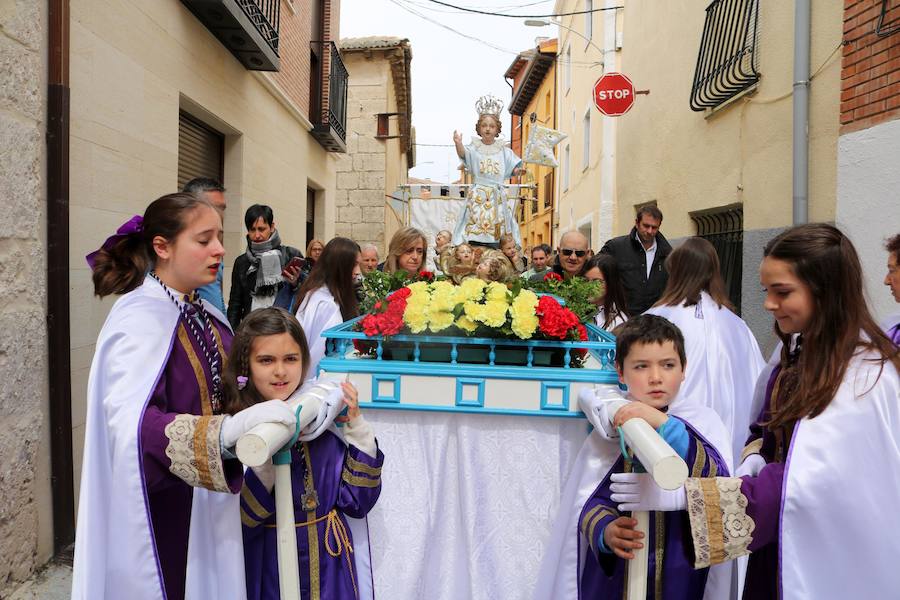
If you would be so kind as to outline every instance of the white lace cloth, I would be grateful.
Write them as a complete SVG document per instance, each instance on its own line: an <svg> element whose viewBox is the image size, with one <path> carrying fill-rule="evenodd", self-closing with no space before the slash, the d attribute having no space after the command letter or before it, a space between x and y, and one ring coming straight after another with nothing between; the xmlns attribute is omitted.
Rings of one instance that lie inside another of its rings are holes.
<svg viewBox="0 0 900 600"><path fill-rule="evenodd" d="M376 598L380 600L451 600L468 599L514 600L530 598L565 478L587 434L587 423L582 419L365 410L366 419L372 426L385 456L382 493L368 519Z"/></svg>

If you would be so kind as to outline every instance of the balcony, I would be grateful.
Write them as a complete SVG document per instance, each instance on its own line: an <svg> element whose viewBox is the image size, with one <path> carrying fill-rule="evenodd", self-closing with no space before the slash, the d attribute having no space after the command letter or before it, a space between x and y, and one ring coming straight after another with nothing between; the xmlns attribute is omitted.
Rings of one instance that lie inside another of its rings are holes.
<svg viewBox="0 0 900 600"><path fill-rule="evenodd" d="M280 0L182 0L182 2L206 27L244 66L247 70L266 71L277 71L279 67L278 45L279 41Z"/></svg>
<svg viewBox="0 0 900 600"><path fill-rule="evenodd" d="M348 87L348 72L344 64L337 46L334 42L311 42L313 56L310 93L310 120L313 125L312 136L329 152L346 152L346 127Z"/></svg>

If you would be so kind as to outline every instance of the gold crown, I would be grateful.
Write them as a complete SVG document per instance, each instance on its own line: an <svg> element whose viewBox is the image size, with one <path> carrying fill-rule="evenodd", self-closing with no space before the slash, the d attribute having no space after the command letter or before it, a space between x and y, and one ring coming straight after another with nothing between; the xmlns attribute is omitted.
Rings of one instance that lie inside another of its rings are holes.
<svg viewBox="0 0 900 600"><path fill-rule="evenodd" d="M503 109L504 105L503 101L491 95L485 95L478 99L475 105L476 110L479 115L491 114L489 115L499 116Z"/></svg>

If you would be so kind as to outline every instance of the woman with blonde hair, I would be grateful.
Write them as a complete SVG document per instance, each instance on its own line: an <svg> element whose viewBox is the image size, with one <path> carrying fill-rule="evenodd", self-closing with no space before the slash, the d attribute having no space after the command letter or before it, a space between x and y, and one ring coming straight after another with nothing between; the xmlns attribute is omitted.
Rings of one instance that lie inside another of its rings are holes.
<svg viewBox="0 0 900 600"><path fill-rule="evenodd" d="M320 257L326 245L318 238L313 238L307 243L305 265L303 270L308 274L311 270Z"/></svg>
<svg viewBox="0 0 900 600"><path fill-rule="evenodd" d="M411 227L403 227L392 236L383 268L384 272L393 273L400 270L404 270L412 276L418 274L427 257L427 242L425 234L417 228Z"/></svg>

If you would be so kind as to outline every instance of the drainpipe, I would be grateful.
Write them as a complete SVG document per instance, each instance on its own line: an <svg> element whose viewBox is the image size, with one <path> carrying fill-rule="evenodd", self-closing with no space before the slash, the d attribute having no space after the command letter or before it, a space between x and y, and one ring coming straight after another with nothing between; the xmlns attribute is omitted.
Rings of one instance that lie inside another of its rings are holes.
<svg viewBox="0 0 900 600"><path fill-rule="evenodd" d="M808 173L809 111L810 47L810 0L795 0L794 33L795 44L794 49L793 119L793 209L793 225L808 223Z"/></svg>
<svg viewBox="0 0 900 600"><path fill-rule="evenodd" d="M59 553L74 541L75 519L74 504L70 364L69 265L69 125L70 121L69 56L69 0L48 0L48 39L47 154L47 300L48 378L51 455L51 486L54 544L54 552Z"/></svg>

